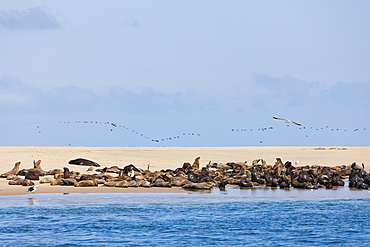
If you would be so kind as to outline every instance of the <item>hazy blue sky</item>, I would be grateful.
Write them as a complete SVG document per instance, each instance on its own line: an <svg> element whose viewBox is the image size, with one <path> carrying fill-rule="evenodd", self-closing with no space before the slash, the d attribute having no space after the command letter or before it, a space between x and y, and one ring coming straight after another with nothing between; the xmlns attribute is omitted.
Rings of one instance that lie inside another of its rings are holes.
<svg viewBox="0 0 370 247"><path fill-rule="evenodd" d="M370 14L370 1L118 1L6 1L0 0L0 145L150 146L184 146L329 145L343 146L356 145L370 145ZM283 121L273 120L273 116L291 119L302 124L301 128L294 125L287 126Z"/></svg>

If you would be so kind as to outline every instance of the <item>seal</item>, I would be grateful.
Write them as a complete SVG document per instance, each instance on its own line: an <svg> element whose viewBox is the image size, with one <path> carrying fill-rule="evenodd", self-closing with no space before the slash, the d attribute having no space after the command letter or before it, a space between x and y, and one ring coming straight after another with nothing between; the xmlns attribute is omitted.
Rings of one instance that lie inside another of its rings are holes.
<svg viewBox="0 0 370 247"><path fill-rule="evenodd" d="M251 174L252 178L252 182L255 182L262 185L263 184L265 183L265 180L261 179L259 174L256 169L256 166L253 166L252 169Z"/></svg>
<svg viewBox="0 0 370 247"><path fill-rule="evenodd" d="M48 177L45 177L41 178L39 182L40 184L43 183L49 183L49 185L52 181L52 179Z"/></svg>
<svg viewBox="0 0 370 247"><path fill-rule="evenodd" d="M367 175L364 179L364 183L368 184L370 187L370 175Z"/></svg>
<svg viewBox="0 0 370 247"><path fill-rule="evenodd" d="M129 176L129 172L131 175L132 171L140 172L141 171L132 164L129 165L125 166L121 172L120 171L119 175L122 176L124 175Z"/></svg>
<svg viewBox="0 0 370 247"><path fill-rule="evenodd" d="M264 175L266 182L266 186L271 187L277 187L278 183L277 184L277 180L276 178L272 178L268 171L264 170Z"/></svg>
<svg viewBox="0 0 370 247"><path fill-rule="evenodd" d="M98 186L98 182L94 180L82 180L84 181L80 181L75 184L74 187L83 187Z"/></svg>
<svg viewBox="0 0 370 247"><path fill-rule="evenodd" d="M166 182L161 179L159 179L153 184L151 184L155 187L171 187L171 183L170 182Z"/></svg>
<svg viewBox="0 0 370 247"><path fill-rule="evenodd" d="M363 182L364 181L358 181L356 185L357 189L365 189L365 190L369 189L369 185Z"/></svg>
<svg viewBox="0 0 370 247"><path fill-rule="evenodd" d="M67 179L62 179L62 180L64 184L62 185L69 186L75 186L73 185L77 184L77 180L73 178L65 178Z"/></svg>
<svg viewBox="0 0 370 247"><path fill-rule="evenodd" d="M114 187L117 187L128 188L128 182L125 180L121 181L119 181L115 183Z"/></svg>
<svg viewBox="0 0 370 247"><path fill-rule="evenodd" d="M23 186L33 186L34 184L31 180L27 179L24 179L21 184Z"/></svg>
<svg viewBox="0 0 370 247"><path fill-rule="evenodd" d="M23 181L23 179L18 177L18 178L15 179L8 182L9 185L21 185Z"/></svg>
<svg viewBox="0 0 370 247"><path fill-rule="evenodd" d="M280 176L278 182L280 189L289 189L291 182L289 178L285 175L281 175L283 176Z"/></svg>
<svg viewBox="0 0 370 247"><path fill-rule="evenodd" d="M187 189L193 189L208 190L212 189L213 186L210 184L205 182L203 183L191 183L183 185L182 188Z"/></svg>
<svg viewBox="0 0 370 247"><path fill-rule="evenodd" d="M249 188L253 187L253 185L246 177L241 179L240 178L239 186L242 188Z"/></svg>
<svg viewBox="0 0 370 247"><path fill-rule="evenodd" d="M345 184L343 180L341 180L341 176L335 172L332 175L332 182L333 186L344 186L344 184Z"/></svg>
<svg viewBox="0 0 370 247"><path fill-rule="evenodd" d="M191 182L186 179L182 178L175 178L177 179L173 179L171 182L171 186L177 186L181 187L187 183L189 183Z"/></svg>
<svg viewBox="0 0 370 247"><path fill-rule="evenodd" d="M199 181L199 180L195 175L193 171L190 171L188 174L188 180L193 183L198 183Z"/></svg>
<svg viewBox="0 0 370 247"><path fill-rule="evenodd" d="M192 167L191 165L192 169L199 169L200 165L199 163L200 157L197 157L193 163Z"/></svg>
<svg viewBox="0 0 370 247"><path fill-rule="evenodd" d="M92 166L99 167L101 166L97 163L93 161L87 159L81 158L76 158L78 159L71 160L67 163L71 164L85 166Z"/></svg>
<svg viewBox="0 0 370 247"><path fill-rule="evenodd" d="M40 172L37 170L30 170L26 173L25 178L25 179L34 180L39 180L39 176L42 176L41 172Z"/></svg>
<svg viewBox="0 0 370 247"><path fill-rule="evenodd" d="M151 187L151 186L150 182L145 180L140 180L142 181L138 182L138 186L143 187L149 187L147 188ZM172 183L171 184L172 186Z"/></svg>
<svg viewBox="0 0 370 247"><path fill-rule="evenodd" d="M64 168L64 172L63 176L64 174L63 178L66 179L74 176L72 174L69 169L70 168L64 167L63 170Z"/></svg>
<svg viewBox="0 0 370 247"><path fill-rule="evenodd" d="M331 181L331 180L328 175L324 174L323 174L319 176L317 180L319 184L324 185L327 183L330 183Z"/></svg>
<svg viewBox="0 0 370 247"><path fill-rule="evenodd" d="M43 176L48 174L48 172L44 171L41 167L41 160L38 160L36 163L35 160L33 160L34 169L33 167L33 169L29 169L29 171L32 170L39 172Z"/></svg>
<svg viewBox="0 0 370 247"><path fill-rule="evenodd" d="M8 172L1 174L0 177L5 178L10 175L18 175L19 169L19 165L20 167L21 162L16 162L13 168L13 169Z"/></svg>
<svg viewBox="0 0 370 247"><path fill-rule="evenodd" d="M18 178L18 176L14 175L10 175L6 177L6 180L14 180Z"/></svg>
<svg viewBox="0 0 370 247"><path fill-rule="evenodd" d="M226 185L230 183L226 180L222 180L218 185L219 189L221 190L225 190Z"/></svg>
<svg viewBox="0 0 370 247"><path fill-rule="evenodd" d="M61 178L59 178L54 180L49 184L52 186L59 186L64 185L64 183Z"/></svg>

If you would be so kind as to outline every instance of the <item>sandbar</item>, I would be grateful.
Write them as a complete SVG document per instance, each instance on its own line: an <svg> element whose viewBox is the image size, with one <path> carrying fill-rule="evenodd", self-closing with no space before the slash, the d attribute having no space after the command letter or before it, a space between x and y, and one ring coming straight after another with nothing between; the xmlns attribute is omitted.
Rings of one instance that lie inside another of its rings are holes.
<svg viewBox="0 0 370 247"><path fill-rule="evenodd" d="M163 169L175 169L182 166L184 162L188 162L192 163L197 156L201 157L200 162L200 166L206 166L210 161L219 163L236 162L242 162L247 161L250 165L254 159L264 159L269 164L273 165L277 157L281 158L283 162L288 160L294 162L299 160L299 166L312 165L322 165L326 166L349 165L356 161L358 165L364 162L366 171L369 172L370 156L370 147L248 147L68 147L57 147L51 146L47 147L25 146L4 146L0 148L0 174L4 173L12 169L15 163L21 161L20 169L27 169L33 167L33 161L41 160L41 166L43 170L62 169L66 167L73 171L78 171L85 174L88 167L67 164L69 160L77 158L84 158L92 160L98 163L103 167L117 166L122 168L127 165L133 164L137 167L145 170L149 167L150 171L155 171ZM174 193L180 193L184 191L179 188L112 188L103 186L88 188L78 188L67 186L51 186L47 184L41 184L37 193L91 193L156 192L162 193L169 192ZM8 181L1 177L0 182L0 195L13 195L26 194L27 187L20 186L8 185ZM36 180L35 184L39 184Z"/></svg>

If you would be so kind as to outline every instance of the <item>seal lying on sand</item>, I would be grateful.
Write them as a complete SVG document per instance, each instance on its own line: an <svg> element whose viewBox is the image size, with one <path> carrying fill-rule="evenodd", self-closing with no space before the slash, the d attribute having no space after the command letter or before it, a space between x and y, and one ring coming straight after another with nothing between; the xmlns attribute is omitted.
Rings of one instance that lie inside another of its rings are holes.
<svg viewBox="0 0 370 247"><path fill-rule="evenodd" d="M5 178L10 175L18 175L19 169L19 165L20 167L21 162L16 162L13 168L13 169L8 172L1 174L0 177Z"/></svg>
<svg viewBox="0 0 370 247"><path fill-rule="evenodd" d="M359 166L354 163L351 165L343 165L335 167L331 167L316 165L308 166L310 165L296 167L288 160L284 164L280 158L276 158L276 163L273 165L269 165L262 159L258 159L253 161L252 165L248 165L247 162L229 162L225 164L209 162L206 167L198 168L199 160L198 156L193 165L187 162L174 170L170 169L163 169L159 171L145 171L136 167L132 164L125 166L123 169L116 166L108 167L101 169L96 169L96 174L81 174L76 171L71 171L65 166L64 172L58 169L51 170L46 174L54 174L54 180L40 181L40 183L49 181L52 186L57 185L82 187L103 185L109 187L164 187L179 186L188 189L198 189L207 190L216 187L224 191L226 184L237 185L241 188L248 188L256 186L279 187L282 189L288 189L291 187L301 189L312 189L325 188L330 189L337 186L344 186L343 178L349 176L349 187L356 189L369 189L370 183L370 174L365 171L364 166ZM10 173L18 173L17 176L10 174L7 179L13 179L7 184L29 186L33 184L31 175L34 171L38 177L45 174L37 174L45 171L41 170L40 161L34 163L34 168L24 170L23 175L15 170ZM86 165L93 167L95 162L82 159L70 160L70 163ZM118 173L118 177L107 174L109 172ZM25 176L25 179L19 178L19 176Z"/></svg>
<svg viewBox="0 0 370 247"><path fill-rule="evenodd" d="M120 174L119 174L120 176L123 175L129 176L130 175L128 174L133 172L131 171L142 172L132 164L125 166Z"/></svg>
<svg viewBox="0 0 370 247"><path fill-rule="evenodd" d="M67 163L71 164L85 166L92 166L99 167L101 166L97 163L93 161L82 158L76 158L78 159L71 160Z"/></svg>

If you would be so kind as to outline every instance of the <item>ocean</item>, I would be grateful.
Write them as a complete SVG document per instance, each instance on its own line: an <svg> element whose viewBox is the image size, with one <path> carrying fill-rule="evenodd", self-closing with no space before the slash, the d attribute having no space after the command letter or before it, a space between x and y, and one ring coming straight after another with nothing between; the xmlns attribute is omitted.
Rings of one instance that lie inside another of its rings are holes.
<svg viewBox="0 0 370 247"><path fill-rule="evenodd" d="M7 246L370 246L370 191L351 190L347 187L336 190L303 190L293 189L289 191L277 189L265 188L241 190L237 187L227 187L225 191L215 189L210 192L188 193L132 193L46 194L7 196L0 196L0 246Z"/></svg>

